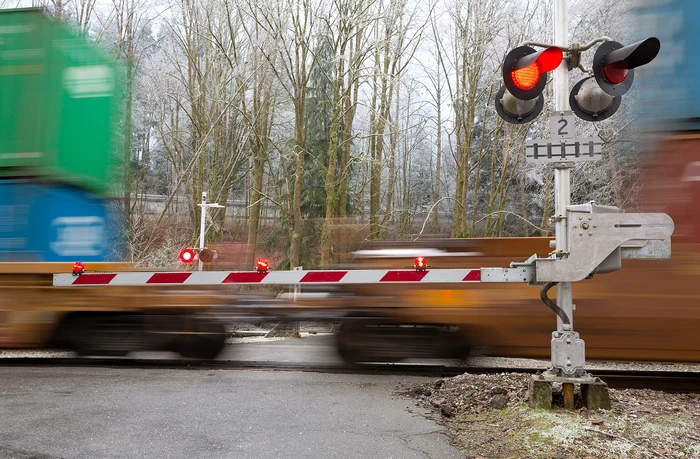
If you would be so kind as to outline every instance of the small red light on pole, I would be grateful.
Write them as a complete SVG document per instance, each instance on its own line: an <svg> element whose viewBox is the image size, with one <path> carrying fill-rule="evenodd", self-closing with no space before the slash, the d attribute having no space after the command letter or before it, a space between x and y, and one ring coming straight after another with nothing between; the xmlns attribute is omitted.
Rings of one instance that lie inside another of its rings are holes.
<svg viewBox="0 0 700 459"><path fill-rule="evenodd" d="M414 266L415 266L416 271L425 271L427 267L427 262L426 258L422 257L416 257Z"/></svg>
<svg viewBox="0 0 700 459"><path fill-rule="evenodd" d="M268 260L264 259L258 259L256 265L256 269L258 273L264 273L268 272L269 264Z"/></svg>
<svg viewBox="0 0 700 459"><path fill-rule="evenodd" d="M84 266L82 262L75 262L73 265L73 269L72 271L73 275L78 276L84 273Z"/></svg>
<svg viewBox="0 0 700 459"><path fill-rule="evenodd" d="M186 248L181 251L179 255L179 259L184 263L191 263L195 258L195 253L192 249L188 248Z"/></svg>

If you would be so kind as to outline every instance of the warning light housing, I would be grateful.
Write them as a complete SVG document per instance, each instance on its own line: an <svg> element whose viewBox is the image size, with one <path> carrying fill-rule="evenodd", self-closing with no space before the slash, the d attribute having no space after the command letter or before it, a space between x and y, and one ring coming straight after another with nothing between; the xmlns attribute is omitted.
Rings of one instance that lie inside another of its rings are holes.
<svg viewBox="0 0 700 459"><path fill-rule="evenodd" d="M417 271L421 272L426 270L427 268L427 261L425 257L420 256L415 258L415 262L414 264L416 271Z"/></svg>
<svg viewBox="0 0 700 459"><path fill-rule="evenodd" d="M649 63L657 56L660 50L660 40L654 36L633 44L626 46L614 41L607 41L600 45L595 54L593 62L593 71L596 81L602 90L612 96L622 96L631 88L634 78L634 69Z"/></svg>
<svg viewBox="0 0 700 459"><path fill-rule="evenodd" d="M522 100L530 100L539 96L544 89L546 82L546 74L559 66L563 58L562 50L557 47L550 47L539 51L527 46L521 46L510 51L505 57L502 70L504 84L507 90L515 97Z"/></svg>
<svg viewBox="0 0 700 459"><path fill-rule="evenodd" d="M513 124L521 124L531 121L541 113L544 103L542 93L547 81L547 73L555 69L561 64L563 57L561 49L557 47L549 47L539 51L526 45L511 50L505 57L502 70L504 85L496 94L495 103L498 114L506 121Z"/></svg>
<svg viewBox="0 0 700 459"><path fill-rule="evenodd" d="M573 88L569 97L569 103L573 112L580 118L587 121L601 121L610 117L617 111L621 104L621 96L613 96L607 93L598 85L593 77L588 77L578 82Z"/></svg>
<svg viewBox="0 0 700 459"><path fill-rule="evenodd" d="M622 95L629 91L634 80L634 68L647 64L656 57L660 49L660 43L657 38L653 37L625 47L616 41L607 41L600 45L595 54L593 62L593 77L586 78L578 82L573 88L569 97L569 101L572 111L581 118L587 121L600 121L608 118L616 112L621 104Z"/></svg>
<svg viewBox="0 0 700 459"><path fill-rule="evenodd" d="M194 250L190 248L186 248L180 251L179 258L183 263L190 263L194 261L195 259L195 255L196 255Z"/></svg>
<svg viewBox="0 0 700 459"><path fill-rule="evenodd" d="M258 259L256 263L256 269L258 273L267 273L269 268L269 264L268 260L264 259Z"/></svg>
<svg viewBox="0 0 700 459"><path fill-rule="evenodd" d="M85 269L83 263L81 262L75 262L72 269L72 273L74 276L78 276L84 273Z"/></svg>

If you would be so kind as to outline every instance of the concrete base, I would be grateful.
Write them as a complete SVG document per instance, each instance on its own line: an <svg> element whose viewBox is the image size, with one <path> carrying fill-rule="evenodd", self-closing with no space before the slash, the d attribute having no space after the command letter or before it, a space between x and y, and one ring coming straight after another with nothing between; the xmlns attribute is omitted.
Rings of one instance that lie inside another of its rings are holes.
<svg viewBox="0 0 700 459"><path fill-rule="evenodd" d="M544 380L540 380L538 376L533 376L529 382L529 403L531 408L548 409L552 409L552 400L553 394L552 387L552 383Z"/></svg>
<svg viewBox="0 0 700 459"><path fill-rule="evenodd" d="M581 391L584 405L590 410L597 409L611 410L611 404L607 384L600 382L593 382L595 383L583 384L581 386Z"/></svg>
<svg viewBox="0 0 700 459"><path fill-rule="evenodd" d="M601 409L611 410L611 404L607 385L599 379L587 375L580 377L561 377L548 373L532 376L529 382L529 403L532 408L547 409L552 409L552 383L557 382L564 384L576 384L580 385L583 404L588 410ZM574 408L571 405L567 409Z"/></svg>

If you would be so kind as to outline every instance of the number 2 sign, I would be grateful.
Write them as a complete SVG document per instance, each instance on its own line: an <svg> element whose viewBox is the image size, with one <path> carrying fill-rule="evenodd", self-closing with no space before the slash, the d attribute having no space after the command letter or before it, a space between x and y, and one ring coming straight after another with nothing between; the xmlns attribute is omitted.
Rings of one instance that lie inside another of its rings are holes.
<svg viewBox="0 0 700 459"><path fill-rule="evenodd" d="M575 118L577 117L569 112L561 112L552 115L550 119L550 139L570 139L576 137L575 124Z"/></svg>

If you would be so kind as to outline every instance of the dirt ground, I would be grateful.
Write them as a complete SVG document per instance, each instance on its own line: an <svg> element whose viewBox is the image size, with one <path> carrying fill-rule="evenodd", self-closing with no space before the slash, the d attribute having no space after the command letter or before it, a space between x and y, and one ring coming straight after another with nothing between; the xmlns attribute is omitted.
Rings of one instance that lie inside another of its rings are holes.
<svg viewBox="0 0 700 459"><path fill-rule="evenodd" d="M469 458L495 459L508 458L572 458L595 459L652 458L700 458L700 394L676 394L647 390L610 390L612 410L587 411L580 403L580 394L577 394L577 409L571 412L562 409L546 410L533 410L528 407L528 375L511 373L496 375L475 375L467 374L410 387L397 387L398 395L416 398L416 405L428 407L436 421L449 427L454 444ZM554 404L562 404L560 388L555 392Z"/></svg>

